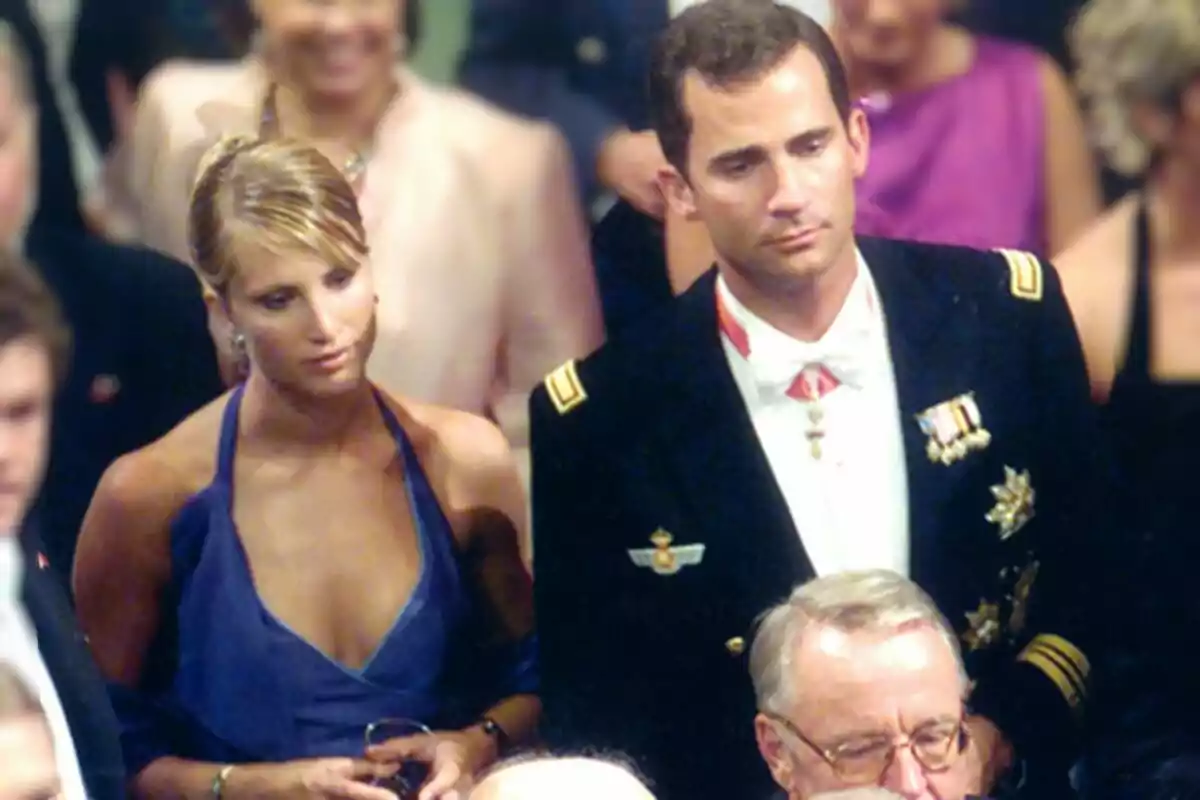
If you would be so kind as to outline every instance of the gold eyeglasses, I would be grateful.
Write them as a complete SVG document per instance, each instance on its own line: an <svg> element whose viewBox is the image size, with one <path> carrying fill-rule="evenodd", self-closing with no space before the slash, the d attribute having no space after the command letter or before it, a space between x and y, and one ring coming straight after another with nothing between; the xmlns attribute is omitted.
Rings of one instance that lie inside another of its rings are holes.
<svg viewBox="0 0 1200 800"><path fill-rule="evenodd" d="M878 782L893 761L898 750L907 747L921 766L931 772L941 772L951 767L965 750L970 739L964 720L933 722L923 726L902 739L874 737L845 742L831 748L825 748L813 742L800 731L796 725L783 716L763 711L765 716L781 725L793 736L819 755L828 763L840 780L853 784L873 784Z"/></svg>

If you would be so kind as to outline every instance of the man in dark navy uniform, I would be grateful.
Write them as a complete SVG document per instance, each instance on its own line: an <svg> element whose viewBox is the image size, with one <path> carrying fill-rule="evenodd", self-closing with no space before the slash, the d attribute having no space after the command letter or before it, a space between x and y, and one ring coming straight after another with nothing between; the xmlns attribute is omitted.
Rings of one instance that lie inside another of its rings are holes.
<svg viewBox="0 0 1200 800"><path fill-rule="evenodd" d="M968 725L977 792L995 791L997 778L1022 783L1022 797L1064 797L1096 650L1092 622L1103 621L1108 548L1116 545L1103 504L1107 488L1079 345L1054 269L1032 255L854 238L854 181L866 167L869 134L864 116L850 104L845 74L827 34L812 20L780 4L711 0L674 19L657 48L650 81L655 127L672 168L663 175L674 210L705 224L718 252L717 267L658 317L549 376L531 399L535 570L547 736L554 745L613 747L637 757L665 800L763 796L770 782L756 756L751 720L756 710L743 655L757 615L809 578L850 569L886 568L911 577L934 598L961 637L974 688Z"/></svg>

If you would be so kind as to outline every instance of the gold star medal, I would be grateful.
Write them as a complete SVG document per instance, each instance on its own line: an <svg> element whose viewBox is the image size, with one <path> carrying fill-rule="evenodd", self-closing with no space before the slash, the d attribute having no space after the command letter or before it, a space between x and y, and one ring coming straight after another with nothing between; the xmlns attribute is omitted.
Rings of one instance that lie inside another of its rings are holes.
<svg viewBox="0 0 1200 800"><path fill-rule="evenodd" d="M998 605L981 600L976 611L966 613L969 628L963 635L964 642L969 650L973 652L990 646L996 641L1000 633L999 612Z"/></svg>
<svg viewBox="0 0 1200 800"><path fill-rule="evenodd" d="M1011 467L1004 466L1005 483L992 486L991 491L996 500L995 506L986 514L986 521L1000 525L1000 540L1006 540L1018 531L1034 517L1035 492L1031 485L1030 476L1027 470L1019 473Z"/></svg>

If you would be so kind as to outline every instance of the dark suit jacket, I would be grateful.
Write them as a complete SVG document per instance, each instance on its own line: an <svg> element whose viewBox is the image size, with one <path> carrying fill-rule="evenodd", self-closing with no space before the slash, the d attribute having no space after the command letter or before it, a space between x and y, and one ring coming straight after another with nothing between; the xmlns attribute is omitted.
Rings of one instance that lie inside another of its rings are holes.
<svg viewBox="0 0 1200 800"><path fill-rule="evenodd" d="M118 722L110 705L104 683L88 651L82 635L77 628L69 600L58 579L39 555L41 550L35 531L27 529L21 536L25 557L22 602L37 634L39 650L63 707L90 800L122 800L126 799L124 768L120 746Z"/></svg>
<svg viewBox="0 0 1200 800"><path fill-rule="evenodd" d="M70 371L57 399L47 476L35 510L41 536L52 564L64 579L69 575L79 528L101 474L113 460L156 439L223 391L198 280L188 267L149 250L112 245L74 232L36 232L28 242L28 256L58 297L75 337Z"/></svg>
<svg viewBox="0 0 1200 800"><path fill-rule="evenodd" d="M122 74L135 90L156 65L172 56L185 54L189 45L199 48L172 27L167 8L175 4L154 0L78 0L78 18L70 65L70 76L81 110L101 153L106 152L113 143L114 135L112 112L108 104L107 73L111 70ZM216 38L214 33L202 29L195 32L200 42ZM209 54L201 50L196 56Z"/></svg>
<svg viewBox="0 0 1200 800"><path fill-rule="evenodd" d="M623 125L639 130L649 125L646 85L651 43L668 22L668 0L578 0L574 2L546 2L542 0L473 0L469 40L459 75L465 86L501 106L515 112L551 121L563 132L573 151L581 187L589 198L596 190L595 166L599 146L608 133Z"/></svg>
<svg viewBox="0 0 1200 800"><path fill-rule="evenodd" d="M814 573L727 365L720 342L710 273L650 323L613 340L593 356L553 373L531 398L533 530L545 732L552 745L608 747L629 752L656 782L663 800L767 794L769 780L754 745L751 721L756 708L744 661L756 617ZM981 612L994 613L994 636L967 654L967 667L978 683L973 709L995 720L1015 744L1034 778L1065 792L1065 769L1077 750L1076 716L1086 692L1087 663L1099 650L1093 621L1112 622L1101 610L1114 540L1103 504L1106 481L1079 343L1056 274L1046 265L1018 280L1000 254L861 238L886 314L907 456L912 577L932 595L956 629L966 635ZM928 408L972 391L991 443L948 466L930 459L917 415ZM1036 514L1023 528L1007 537L988 519L1007 467L1031 473ZM666 577L636 563L630 551L652 547L651 535L662 528L680 545L704 543L703 561ZM1067 652L1018 657L1035 636ZM1018 586L1036 565L1036 577L1024 601ZM1086 579L1089 593L1082 599L1075 590Z"/></svg>

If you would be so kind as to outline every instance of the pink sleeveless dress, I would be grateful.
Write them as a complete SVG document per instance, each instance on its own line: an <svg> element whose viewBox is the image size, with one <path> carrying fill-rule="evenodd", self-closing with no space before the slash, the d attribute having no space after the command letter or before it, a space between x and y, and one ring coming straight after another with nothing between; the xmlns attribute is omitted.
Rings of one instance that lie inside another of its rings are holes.
<svg viewBox="0 0 1200 800"><path fill-rule="evenodd" d="M1005 247L1045 254L1044 112L1039 53L1028 46L978 36L975 62L968 72L919 92L882 98L871 96L859 102L867 113L871 129L870 163L857 188L859 233L991 249Z"/></svg>

